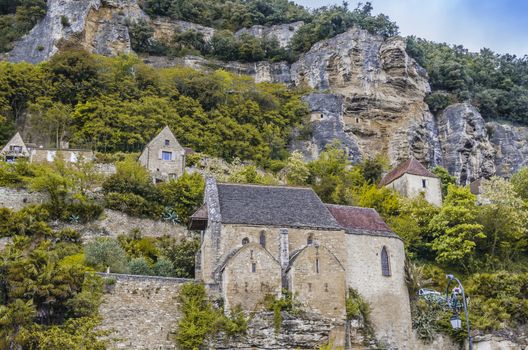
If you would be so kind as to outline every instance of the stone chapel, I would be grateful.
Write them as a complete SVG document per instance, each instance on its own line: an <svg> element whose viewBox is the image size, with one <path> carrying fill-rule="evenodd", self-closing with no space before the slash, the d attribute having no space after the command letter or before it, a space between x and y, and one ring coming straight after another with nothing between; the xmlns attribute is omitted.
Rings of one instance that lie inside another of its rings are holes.
<svg viewBox="0 0 528 350"><path fill-rule="evenodd" d="M282 289L288 289L306 309L331 320L344 320L346 316L345 305L348 288L355 288L370 304L377 337L389 343L399 344L399 348L404 349L411 336L411 323L408 291L405 282L404 262L405 255L403 242L384 222L374 209L324 204L311 188L218 183L212 178L207 178L203 206L191 216L190 229L201 231L201 246L197 255L196 278L207 286L210 292L222 298L226 311L237 305L248 311L259 309L266 294L280 295Z"/></svg>

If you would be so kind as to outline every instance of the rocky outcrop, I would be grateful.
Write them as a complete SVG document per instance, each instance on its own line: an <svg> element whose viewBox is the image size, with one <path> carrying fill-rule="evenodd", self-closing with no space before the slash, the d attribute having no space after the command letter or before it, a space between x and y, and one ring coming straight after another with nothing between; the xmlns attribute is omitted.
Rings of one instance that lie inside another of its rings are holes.
<svg viewBox="0 0 528 350"><path fill-rule="evenodd" d="M257 312L252 315L248 324L248 329L246 334L229 339L221 336L211 340L208 345L210 349L246 349L273 350L296 349L316 349L323 345L332 344L334 349L344 348L347 343L349 349L369 349L371 344L365 345L366 341L362 333L363 324L357 321L351 321L346 324L344 321L336 321L325 319L313 314L303 314L296 317L283 311L281 316L282 320L280 329L275 329L273 312Z"/></svg>
<svg viewBox="0 0 528 350"><path fill-rule="evenodd" d="M443 164L452 175L456 176L460 184L464 185L468 184L472 181L481 177L489 177L495 174L495 170L494 157L495 151L489 140L486 126L484 120L476 108L468 104L456 104L448 107L439 115L437 120L439 136L443 157Z"/></svg>
<svg viewBox="0 0 528 350"><path fill-rule="evenodd" d="M129 34L126 19L131 18L136 19L147 18L135 0L87 0L83 1L63 0L49 0L47 14L28 34L15 44L14 49L9 53L8 60L15 62L26 61L32 63L37 63L48 59L62 47L67 46L79 46L91 52L106 55L116 55L120 53L127 53L131 51Z"/></svg>
<svg viewBox="0 0 528 350"><path fill-rule="evenodd" d="M435 136L435 126L434 119L423 100L430 90L425 71L405 52L405 44L402 38L385 39L358 29L352 29L333 38L317 43L291 67L291 80L297 86L308 86L321 91L329 90L335 95L341 96L341 107L332 109L337 111L344 127L339 129L334 137L346 145L355 143L360 151L351 153L351 159L359 159L361 155L371 156L380 153L387 154L393 164L412 156L427 164L436 164L440 159L438 140ZM333 137L328 133L322 133L324 139L318 139L314 132L313 144L320 146ZM310 104L312 112L317 113L321 111L320 104ZM328 130L327 126L317 127L319 123L327 121L323 118L321 122L314 121L314 130L323 129Z"/></svg>
<svg viewBox="0 0 528 350"><path fill-rule="evenodd" d="M489 139L495 151L494 163L495 162L496 175L509 177L508 176L516 172L522 167L528 166L528 127L518 127L510 125L502 124L495 122L490 122L486 124Z"/></svg>
<svg viewBox="0 0 528 350"><path fill-rule="evenodd" d="M296 21L298 22L268 26L256 25L249 28L242 28L234 34L238 37L244 34L248 34L255 37L260 38L276 38L278 42L280 47L284 48L288 46L293 38L294 34L304 25L304 21Z"/></svg>

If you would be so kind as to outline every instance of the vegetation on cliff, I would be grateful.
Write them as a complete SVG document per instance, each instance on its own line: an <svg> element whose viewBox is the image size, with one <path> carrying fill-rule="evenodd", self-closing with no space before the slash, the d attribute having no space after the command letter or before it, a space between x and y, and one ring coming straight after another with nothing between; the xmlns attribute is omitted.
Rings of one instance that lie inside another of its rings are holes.
<svg viewBox="0 0 528 350"><path fill-rule="evenodd" d="M29 111L33 125L39 126L43 136L55 141L58 135L67 135L71 145L83 146L107 152L140 150L165 125L169 125L182 145L229 160L237 157L265 163L273 159L285 159L288 155L286 146L293 127L300 124L307 113L307 107L301 100L302 91L292 90L277 84L255 84L250 78L237 76L220 70L210 74L186 68L155 69L139 62L134 56L121 56L114 58L107 58L76 51L70 51L56 55L48 62L38 65L0 63L0 115L5 116L8 122L0 125L0 130L12 129L12 125L20 120L24 111Z"/></svg>
<svg viewBox="0 0 528 350"><path fill-rule="evenodd" d="M482 49L479 53L470 52L461 45L453 45L441 44L410 36L407 40L407 52L422 66L426 69L429 75L429 80L433 93L426 99L433 113L440 111L452 103L468 101L477 108L484 118L490 120L501 119L524 124L528 123L528 60L527 56L523 57L518 57L508 54L500 55L487 48Z"/></svg>
<svg viewBox="0 0 528 350"><path fill-rule="evenodd" d="M38 20L42 18L46 13L46 0L2 0L0 3L0 52L4 52L9 51L13 48L12 43L31 30Z"/></svg>
<svg viewBox="0 0 528 350"><path fill-rule="evenodd" d="M310 11L287 0L265 1L261 0L241 1L188 1L156 0L144 2L145 11L153 16L169 16L174 19L187 21L213 27L218 29L210 41L206 41L201 33L191 30L175 34L170 40L160 41L153 39L154 30L145 20L131 24L132 47L137 52L182 56L186 54L199 54L228 61L233 60L252 62L264 60L277 61L284 60L292 62L302 53L308 51L316 42L333 37L353 27L364 29L373 34L385 36L393 36L398 34L398 26L385 15L372 15L373 8L370 2L360 3L351 11L346 2L341 5L326 6ZM294 35L291 44L282 49L275 37L256 38L248 34L243 34L237 37L233 33L239 29L259 25L289 24L296 21L305 22Z"/></svg>

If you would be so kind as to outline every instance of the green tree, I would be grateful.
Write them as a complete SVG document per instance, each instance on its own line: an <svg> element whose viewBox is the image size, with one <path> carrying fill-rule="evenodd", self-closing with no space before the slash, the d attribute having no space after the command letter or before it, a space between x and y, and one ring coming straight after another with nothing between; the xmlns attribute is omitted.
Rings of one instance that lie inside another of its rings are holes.
<svg viewBox="0 0 528 350"><path fill-rule="evenodd" d="M519 197L528 202L528 168L524 167L526 168L521 168L517 173L513 174L512 179L511 177L511 182L515 190Z"/></svg>
<svg viewBox="0 0 528 350"><path fill-rule="evenodd" d="M452 266L458 264L467 271L470 267L469 264L475 255L475 248L478 241L486 238L483 230L483 226L477 222L477 218L478 210L476 204L476 197L470 192L468 188L463 188L452 185L448 185L448 192L443 205L439 212L431 220L429 227L433 234L434 238L431 244L431 248L436 252L436 262Z"/></svg>
<svg viewBox="0 0 528 350"><path fill-rule="evenodd" d="M451 185L455 185L456 183L456 178L455 176L451 176L446 169L442 167L437 165L432 171L432 173L438 177L440 178L441 184L442 195L444 198L447 194L448 187L451 183Z"/></svg>
<svg viewBox="0 0 528 350"><path fill-rule="evenodd" d="M489 262L494 266L497 261L510 262L514 258L519 258L528 246L528 208L526 204L522 199L518 197L513 185L505 180L497 177L493 177L489 180L483 181L481 187L481 196L483 203L479 209L479 221L483 226L486 237L485 244L480 244L478 248L489 255Z"/></svg>
<svg viewBox="0 0 528 350"><path fill-rule="evenodd" d="M298 151L294 151L288 159L287 164L285 168L286 173L286 177L289 184L296 185L305 185L310 175L310 171L304 160L302 153Z"/></svg>
<svg viewBox="0 0 528 350"><path fill-rule="evenodd" d="M114 239L105 237L99 237L94 240L86 244L84 250L86 263L99 269L102 270L109 268L111 272L120 273L127 272L127 265L126 256L118 241Z"/></svg>

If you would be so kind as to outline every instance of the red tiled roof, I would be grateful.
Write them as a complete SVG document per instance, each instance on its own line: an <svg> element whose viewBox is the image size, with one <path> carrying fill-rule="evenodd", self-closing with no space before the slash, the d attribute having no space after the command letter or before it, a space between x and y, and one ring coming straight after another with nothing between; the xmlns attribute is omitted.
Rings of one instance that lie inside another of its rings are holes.
<svg viewBox="0 0 528 350"><path fill-rule="evenodd" d="M392 182L405 174L411 174L420 176L437 178L437 176L432 173L427 169L419 162L415 158L411 158L406 161L400 164L395 168L383 177L379 184L380 187L384 186Z"/></svg>
<svg viewBox="0 0 528 350"><path fill-rule="evenodd" d="M336 219L338 223L346 229L364 230L371 231L379 231L392 232L389 226L382 219L375 209L369 208L349 206L326 204L327 207L331 213Z"/></svg>

